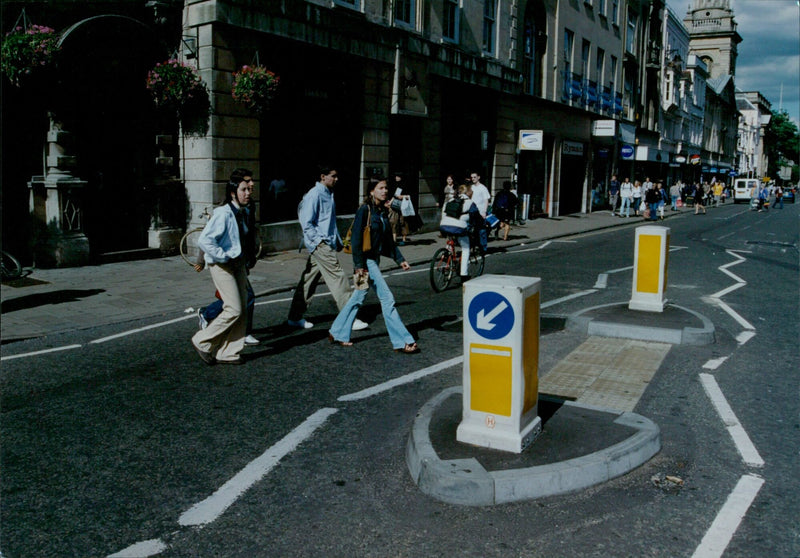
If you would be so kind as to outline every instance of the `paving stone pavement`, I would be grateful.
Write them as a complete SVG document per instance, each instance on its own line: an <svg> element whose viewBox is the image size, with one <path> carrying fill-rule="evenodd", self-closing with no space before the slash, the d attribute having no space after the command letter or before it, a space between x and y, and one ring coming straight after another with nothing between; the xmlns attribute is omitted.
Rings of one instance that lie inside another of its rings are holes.
<svg viewBox="0 0 800 558"><path fill-rule="evenodd" d="M197 273L178 256L59 269L31 269L24 278L3 284L0 290L1 314L0 338L4 344L11 341L50 335L71 330L152 318L166 319L179 317L208 302L213 288L207 272ZM537 242L610 227L645 225L641 219L623 219L612 215L607 210L590 214L579 214L549 219L535 219L513 227L508 240L490 240L490 250L526 243ZM257 296L291 291L295 286L308 254L297 250L268 254L263 257L252 271L250 279ZM400 249L412 266L427 264L435 249L445 243L436 231L409 236L409 243ZM340 258L346 271L352 271L352 260L343 254ZM668 219L687 211L666 213ZM383 266L391 268L395 264L384 259Z"/></svg>

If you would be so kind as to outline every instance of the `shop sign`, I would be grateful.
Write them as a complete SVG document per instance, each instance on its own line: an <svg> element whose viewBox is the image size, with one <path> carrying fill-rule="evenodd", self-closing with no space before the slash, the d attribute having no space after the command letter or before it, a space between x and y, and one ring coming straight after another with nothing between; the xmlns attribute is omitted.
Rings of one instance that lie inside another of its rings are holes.
<svg viewBox="0 0 800 558"><path fill-rule="evenodd" d="M605 159L609 158L609 149L605 148L602 148L597 150L597 154L598 158Z"/></svg>
<svg viewBox="0 0 800 558"><path fill-rule="evenodd" d="M532 150L539 151L543 150L543 130L520 130L519 135L519 150Z"/></svg>
<svg viewBox="0 0 800 558"><path fill-rule="evenodd" d="M699 154L694 154L690 156L690 163L693 165L697 165L701 163L701 158Z"/></svg>
<svg viewBox="0 0 800 558"><path fill-rule="evenodd" d="M635 151L633 146L627 144L623 144L621 148L620 153L623 160L633 160Z"/></svg>
<svg viewBox="0 0 800 558"><path fill-rule="evenodd" d="M719 171L718 167L710 167L709 172L714 173L720 172Z"/></svg>
<svg viewBox="0 0 800 558"><path fill-rule="evenodd" d="M562 155L583 156L584 152L584 145L579 142L570 141L564 140L562 146Z"/></svg>
<svg viewBox="0 0 800 558"><path fill-rule="evenodd" d="M614 137L616 133L616 120L597 120L592 123L592 135L602 137Z"/></svg>
<svg viewBox="0 0 800 558"><path fill-rule="evenodd" d="M680 164L686 163L686 157L684 156L679 155L674 157L674 162Z"/></svg>

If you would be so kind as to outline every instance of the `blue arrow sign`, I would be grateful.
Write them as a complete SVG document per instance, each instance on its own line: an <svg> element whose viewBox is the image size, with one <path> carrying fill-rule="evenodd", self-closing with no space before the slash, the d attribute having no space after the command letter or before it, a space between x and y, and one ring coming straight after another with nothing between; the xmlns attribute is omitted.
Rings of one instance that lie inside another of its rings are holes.
<svg viewBox="0 0 800 558"><path fill-rule="evenodd" d="M468 318L473 331L485 338L495 340L506 336L513 328L515 320L514 311L509 301L499 293L488 291L479 294L473 298L469 305L468 312Z"/></svg>

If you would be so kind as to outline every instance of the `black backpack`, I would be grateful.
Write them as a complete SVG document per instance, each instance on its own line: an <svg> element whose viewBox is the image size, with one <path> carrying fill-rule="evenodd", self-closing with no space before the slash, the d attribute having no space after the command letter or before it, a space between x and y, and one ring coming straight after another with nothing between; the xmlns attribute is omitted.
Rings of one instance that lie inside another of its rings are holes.
<svg viewBox="0 0 800 558"><path fill-rule="evenodd" d="M450 201L445 204L444 213L449 217L459 219L463 213L463 201L459 197Z"/></svg>

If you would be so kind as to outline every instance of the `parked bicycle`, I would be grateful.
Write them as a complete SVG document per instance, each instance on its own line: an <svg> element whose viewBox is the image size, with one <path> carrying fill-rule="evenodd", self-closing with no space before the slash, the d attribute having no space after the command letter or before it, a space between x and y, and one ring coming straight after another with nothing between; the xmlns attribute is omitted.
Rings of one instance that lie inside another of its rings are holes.
<svg viewBox="0 0 800 558"><path fill-rule="evenodd" d="M454 277L459 276L462 253L455 236L447 235L447 241L446 246L437 250L430 263L430 282L434 291L438 293L447 289ZM485 264L485 257L477 243L471 243L469 256L468 273L469 277L477 277L483 273Z"/></svg>
<svg viewBox="0 0 800 558"><path fill-rule="evenodd" d="M203 231L204 227L196 227L186 232L181 239L179 247L181 256L186 263L193 267L197 262L198 250L197 246L200 233ZM257 248L255 258L259 258L263 248L263 243L256 227L256 238ZM198 216L209 220L211 215L206 207L203 212Z"/></svg>
<svg viewBox="0 0 800 558"><path fill-rule="evenodd" d="M2 251L2 267L1 272L3 281L21 278L23 270L21 265L17 259L9 253L5 251Z"/></svg>

